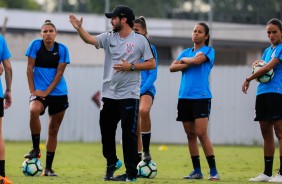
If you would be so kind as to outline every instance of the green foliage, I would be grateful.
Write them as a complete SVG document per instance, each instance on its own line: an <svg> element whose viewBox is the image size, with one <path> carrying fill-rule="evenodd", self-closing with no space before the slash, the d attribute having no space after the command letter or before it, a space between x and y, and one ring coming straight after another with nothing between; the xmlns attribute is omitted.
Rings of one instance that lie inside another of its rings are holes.
<svg viewBox="0 0 282 184"><path fill-rule="evenodd" d="M175 0L165 0L167 1L153 0L148 1L142 0L144 1L136 0L111 0L111 8L109 9L113 9L116 5L122 4L130 6L134 11L137 17L142 15L146 17L159 17L163 18L167 17L167 13L178 6L180 6L180 2Z"/></svg>
<svg viewBox="0 0 282 184"><path fill-rule="evenodd" d="M28 183L33 184L62 184L70 183L97 184L114 183L102 181L106 163L101 151L102 145L99 143L81 143L59 142L54 161L53 168L60 177L26 177L21 172L21 165L24 160L23 155L29 151L31 143L23 142L6 142L6 173L13 183L20 184L24 184ZM210 184L211 182L207 180L209 171L205 157L200 147L200 155L202 170L204 175L204 179L200 181L189 181L181 179L192 170L192 165L187 145L167 145L168 149L165 151L159 151L159 145L152 144L150 149L152 157L158 168L158 173L155 179L138 179L137 183L148 184L176 184L193 183ZM215 146L215 153L217 166L221 177L220 181L211 183L237 184L248 183L248 179L257 175L263 171L263 151L262 147L219 146ZM275 157L273 174L277 174L279 167L279 154L277 150ZM123 161L122 149L120 144L117 144L117 153L119 158ZM41 161L45 166L45 149L42 149L42 156ZM125 170L124 164L115 174L123 174Z"/></svg>
<svg viewBox="0 0 282 184"><path fill-rule="evenodd" d="M23 9L36 10L40 10L40 8L39 4L38 4L33 0L0 0L0 7L2 7L14 9Z"/></svg>
<svg viewBox="0 0 282 184"><path fill-rule="evenodd" d="M213 0L214 4L214 21L231 22L247 23L262 24L266 24L270 19L275 17L281 19L282 17L282 1L280 0L225 0ZM209 0L204 0L204 2L209 3Z"/></svg>
<svg viewBox="0 0 282 184"><path fill-rule="evenodd" d="M142 16L151 17L163 17L163 18L167 17L167 12L172 10L174 8L180 6L180 1L178 0L168 0L164 1L156 0L142 0L144 1L136 0L110 0L110 12L115 6L120 5L126 5L132 8L137 16L144 15ZM86 12L91 13L104 14L105 10L105 1L97 0L78 0L76 4L72 6L73 5L70 5L68 1L64 1L63 10L65 11L69 11Z"/></svg>
<svg viewBox="0 0 282 184"><path fill-rule="evenodd" d="M209 11L205 10L199 10L199 7L209 6L210 2L213 1L213 20L219 22L245 23L250 24L265 24L272 18L277 18L282 19L282 0L164 0L110 0L110 12L116 5L128 5L133 9L137 17L142 15L146 17L165 18L190 19L191 20L208 20ZM53 10L47 10L50 11L77 12L103 14L105 13L105 6L106 0L49 0L45 3L57 3ZM19 9L39 10L45 7L38 4L36 0L0 0L0 7ZM184 5L188 3L192 6L191 10L185 10ZM62 6L58 6L60 2L62 2Z"/></svg>

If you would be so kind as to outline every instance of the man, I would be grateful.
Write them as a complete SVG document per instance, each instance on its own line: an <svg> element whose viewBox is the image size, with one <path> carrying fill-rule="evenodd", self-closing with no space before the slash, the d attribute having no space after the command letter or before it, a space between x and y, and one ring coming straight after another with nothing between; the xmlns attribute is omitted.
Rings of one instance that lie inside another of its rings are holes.
<svg viewBox="0 0 282 184"><path fill-rule="evenodd" d="M111 19L112 31L92 36L82 28L83 17L79 20L75 15L71 14L69 17L70 22L77 31L84 42L93 45L97 48L103 48L105 52L105 59L103 80L102 93L102 101L100 115L100 128L102 139L103 154L107 161L107 166L104 180L123 181L135 181L137 176L137 171L136 167L138 163L137 142L136 128L137 128L138 111L140 91L140 70L149 70L156 67L156 63L151 50L148 40L142 35L135 33L132 29L135 16L132 10L128 6L118 5L111 13L105 13L106 17ZM116 145L115 136L117 125L121 119L122 135L124 161L126 169L126 173L117 177L113 177L114 172L121 167L122 163L116 156ZM143 56L145 62L140 62Z"/></svg>

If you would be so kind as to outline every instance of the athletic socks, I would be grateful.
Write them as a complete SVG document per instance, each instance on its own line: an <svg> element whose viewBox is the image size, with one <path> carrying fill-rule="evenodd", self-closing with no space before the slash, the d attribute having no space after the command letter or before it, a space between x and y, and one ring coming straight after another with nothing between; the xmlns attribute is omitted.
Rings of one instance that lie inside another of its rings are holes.
<svg viewBox="0 0 282 184"><path fill-rule="evenodd" d="M273 161L273 157L269 156L271 157L264 157L264 161L265 165L264 174L268 176L272 176Z"/></svg>
<svg viewBox="0 0 282 184"><path fill-rule="evenodd" d="M143 152L147 152L148 153L149 152L150 140L151 136L151 132L141 132L142 138L143 148Z"/></svg>
<svg viewBox="0 0 282 184"><path fill-rule="evenodd" d="M199 155L195 156L191 156L193 167L195 172L197 173L201 173L200 159Z"/></svg>
<svg viewBox="0 0 282 184"><path fill-rule="evenodd" d="M40 142L40 134L32 134L32 138L33 148L39 150L40 150L39 146Z"/></svg>
<svg viewBox="0 0 282 184"><path fill-rule="evenodd" d="M7 176L5 174L5 160L0 160L0 175L3 177Z"/></svg>
<svg viewBox="0 0 282 184"><path fill-rule="evenodd" d="M46 167L44 168L48 169L52 169L52 165L55 154L55 152L47 152L46 155Z"/></svg>
<svg viewBox="0 0 282 184"><path fill-rule="evenodd" d="M215 160L215 156L213 155L208 156L206 157L210 170L210 175L216 175L217 173L216 165Z"/></svg>
<svg viewBox="0 0 282 184"><path fill-rule="evenodd" d="M142 159L142 152L138 152L138 164Z"/></svg>

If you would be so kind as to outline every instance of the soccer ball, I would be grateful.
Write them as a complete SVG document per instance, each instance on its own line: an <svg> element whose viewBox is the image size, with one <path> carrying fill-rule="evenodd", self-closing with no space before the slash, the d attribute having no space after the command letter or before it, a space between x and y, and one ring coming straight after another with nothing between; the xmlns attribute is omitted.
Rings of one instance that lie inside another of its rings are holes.
<svg viewBox="0 0 282 184"><path fill-rule="evenodd" d="M137 166L138 174L139 177L146 178L150 178L150 179L154 178L157 174L157 167L155 163L152 160L148 162L142 161L140 161Z"/></svg>
<svg viewBox="0 0 282 184"><path fill-rule="evenodd" d="M274 76L274 72L272 68L271 70L266 73L262 76L257 78L256 79L257 82L266 83L270 81L273 77ZM253 68L252 73L255 73L268 63L262 61L258 63L258 65Z"/></svg>
<svg viewBox="0 0 282 184"><path fill-rule="evenodd" d="M43 168L42 164L40 160L36 158L32 158L34 159L27 159L23 162L22 167L22 171L25 176L40 176L42 172Z"/></svg>

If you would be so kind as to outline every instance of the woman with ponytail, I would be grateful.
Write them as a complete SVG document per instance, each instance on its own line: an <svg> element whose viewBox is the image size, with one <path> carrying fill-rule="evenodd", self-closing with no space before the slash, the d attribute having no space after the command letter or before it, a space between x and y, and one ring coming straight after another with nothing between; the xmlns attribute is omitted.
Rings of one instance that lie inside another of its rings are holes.
<svg viewBox="0 0 282 184"><path fill-rule="evenodd" d="M208 46L209 40L209 27L204 23L198 23L194 28L192 35L192 40L194 44L193 48L188 48L182 51L175 61L171 64L170 69L171 72L175 72L182 71L182 76L178 98L178 104L177 108L178 112L177 120L182 122L188 141L188 146L193 166L193 170L189 175L182 177L185 179L203 179L203 175L201 170L199 153L198 138L202 146L210 169L210 175L209 180L220 180L216 167L214 152L212 143L208 135L208 122L210 113L212 96L209 85L209 75L214 63L215 52L213 48Z"/></svg>

